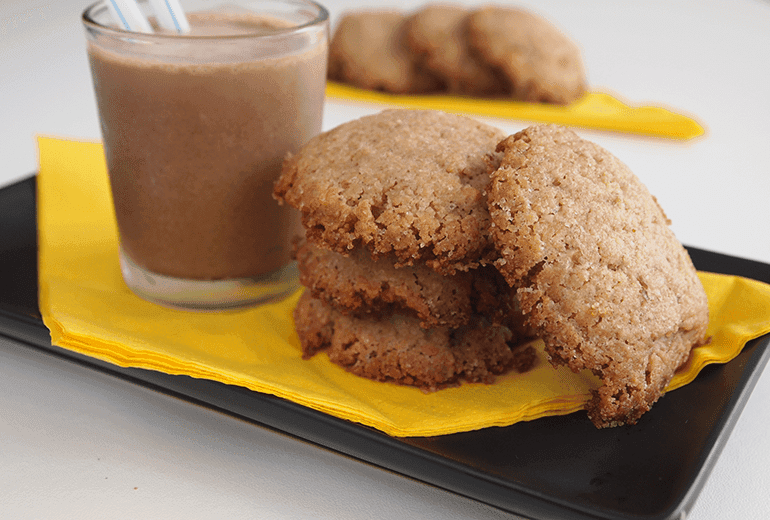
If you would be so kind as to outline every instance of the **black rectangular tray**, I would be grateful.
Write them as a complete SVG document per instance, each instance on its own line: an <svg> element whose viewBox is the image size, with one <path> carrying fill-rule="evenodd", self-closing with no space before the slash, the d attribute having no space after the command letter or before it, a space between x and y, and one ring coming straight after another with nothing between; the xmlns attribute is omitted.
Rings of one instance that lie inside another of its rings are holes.
<svg viewBox="0 0 770 520"><path fill-rule="evenodd" d="M118 377L285 433L513 513L533 518L672 519L690 511L770 355L770 334L748 343L740 355L728 364L707 366L694 382L665 396L634 426L597 430L582 412L560 417L546 418L505 427L427 438L393 438L373 429L333 417L272 396L214 382L138 369L125 369L53 346L39 313L37 295L37 252L35 176L0 189L0 333L23 345ZM770 283L770 265L688 247L697 269L749 277Z"/></svg>

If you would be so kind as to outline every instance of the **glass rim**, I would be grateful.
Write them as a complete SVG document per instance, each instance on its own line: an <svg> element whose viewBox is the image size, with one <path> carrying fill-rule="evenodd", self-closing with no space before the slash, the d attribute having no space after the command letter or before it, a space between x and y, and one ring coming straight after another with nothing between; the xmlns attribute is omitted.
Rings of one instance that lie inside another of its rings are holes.
<svg viewBox="0 0 770 520"><path fill-rule="evenodd" d="M107 0L98 0L86 8L81 15L81 21L85 27L90 28L119 37L128 37L146 39L202 41L225 40L266 39L279 38L296 34L320 25L329 20L329 12L324 6L312 0L271 0L278 3L312 6L318 10L317 15L311 20L302 24L284 29L279 29L269 34L263 34L198 35L171 33L148 33L126 30L116 26L103 25L94 19L93 14L99 8L107 9Z"/></svg>

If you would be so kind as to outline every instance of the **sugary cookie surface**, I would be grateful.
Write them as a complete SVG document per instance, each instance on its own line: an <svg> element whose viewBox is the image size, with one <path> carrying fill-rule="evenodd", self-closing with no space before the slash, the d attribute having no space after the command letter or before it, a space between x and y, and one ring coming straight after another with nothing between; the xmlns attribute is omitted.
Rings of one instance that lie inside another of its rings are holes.
<svg viewBox="0 0 770 520"><path fill-rule="evenodd" d="M588 414L597 426L634 422L658 399L676 369L686 361L693 346L703 342L708 319L707 297L689 257L669 227L669 222L656 200L627 166L601 147L582 139L570 130L552 126L533 126L505 139L498 148L504 155L500 168L493 173L488 202L493 222L492 234L501 256L497 266L516 291L527 322L539 332L554 363L564 363L574 370L589 368L602 378L603 383L589 404Z"/></svg>
<svg viewBox="0 0 770 520"><path fill-rule="evenodd" d="M389 110L346 123L313 139L286 162L273 194L280 200L300 210L309 241L343 254L361 246L375 257L392 254L397 265L410 265L416 262L424 262L439 273L448 275L475 267L495 255L488 232L489 218L485 195L490 173L500 162L494 146L505 136L500 130L462 116L433 111L405 110Z"/></svg>

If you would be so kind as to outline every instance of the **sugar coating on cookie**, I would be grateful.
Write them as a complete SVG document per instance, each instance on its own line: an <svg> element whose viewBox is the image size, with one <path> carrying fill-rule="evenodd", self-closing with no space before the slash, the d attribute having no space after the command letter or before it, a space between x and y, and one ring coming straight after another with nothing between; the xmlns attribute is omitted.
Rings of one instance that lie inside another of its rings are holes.
<svg viewBox="0 0 770 520"><path fill-rule="evenodd" d="M329 53L328 75L330 79L349 83L364 89L381 90L396 93L419 93L434 90L439 86L438 81L424 70L417 67L416 58L406 45L404 35L406 15L398 11L389 10L383 11L368 10L347 13L341 19L330 42Z"/></svg>
<svg viewBox="0 0 770 520"><path fill-rule="evenodd" d="M511 306L511 289L496 269L490 265L444 277L423 264L397 268L389 257L373 260L367 252L356 250L347 256L304 242L296 252L301 284L309 289L314 297L325 301L345 314L382 314L388 312L411 313L419 319L423 328L443 326L455 328L468 324L475 315L483 315L487 320L516 327L522 321L517 308Z"/></svg>
<svg viewBox="0 0 770 520"><path fill-rule="evenodd" d="M420 64L433 72L442 82L446 91L450 93L480 96L504 95L509 85L489 65L479 59L469 46L467 35L467 21L470 10L463 6L450 4L431 4L420 9L407 19L405 33L408 46L420 58Z"/></svg>
<svg viewBox="0 0 770 520"><path fill-rule="evenodd" d="M496 254L488 234L489 218L485 194L490 171L498 166L500 155L495 152L496 145L505 136L500 130L463 116L428 110L389 110L343 124L310 140L299 152L285 161L282 173L275 186L274 195L279 202L286 202L300 211L308 240L343 254L349 254L354 248L363 247L375 257L392 254L398 267L421 261L444 275L475 267Z"/></svg>
<svg viewBox="0 0 770 520"><path fill-rule="evenodd" d="M504 153L500 168L491 175L489 198L493 238L500 252L499 269L516 291L526 321L538 331L554 364L566 364L573 370L589 369L601 377L602 383L587 406L590 419L599 427L635 423L661 395L677 368L686 362L693 347L704 342L708 318L708 301L689 256L670 229L668 219L652 195L628 167L604 149L561 127L539 125L528 128L502 141L498 150Z"/></svg>
<svg viewBox="0 0 770 520"><path fill-rule="evenodd" d="M470 44L482 57L487 62L498 68L510 81L513 96L524 101L568 104L582 96L586 88L585 72L580 50L567 36L545 19L535 14L521 9L497 6L492 6L476 10L468 19L467 33Z"/></svg>
<svg viewBox="0 0 770 520"><path fill-rule="evenodd" d="M533 350L530 346L519 347L509 329L499 325L484 325L455 329L443 328L423 329L416 318L396 313L375 317L357 317L343 315L329 305L314 298L306 291L301 297L294 313L296 328L306 359L321 351L326 352L332 362L361 377L416 387L426 390L435 390L456 384L461 381L491 383L495 376L515 369L519 371L527 370L537 361Z"/></svg>

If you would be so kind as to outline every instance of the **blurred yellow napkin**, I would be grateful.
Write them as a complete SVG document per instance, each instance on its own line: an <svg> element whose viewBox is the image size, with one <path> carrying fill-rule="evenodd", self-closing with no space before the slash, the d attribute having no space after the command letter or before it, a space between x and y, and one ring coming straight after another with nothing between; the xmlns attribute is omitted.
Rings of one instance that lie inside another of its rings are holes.
<svg viewBox="0 0 770 520"><path fill-rule="evenodd" d="M598 381L590 374L575 374L563 368L555 370L545 361L540 342L536 342L541 356L536 367L527 373L503 376L494 385L468 384L428 394L412 388L360 379L331 363L322 353L305 362L302 358L291 315L299 293L280 303L246 310L208 313L173 310L149 303L133 295L122 282L118 261L118 243L101 144L39 138L40 169L38 179L39 270L39 305L45 324L50 330L53 344L124 367L134 367L219 381L282 397L314 409L375 428L394 436L430 436L497 426L581 410ZM727 362L739 353L746 341L770 332L770 286L738 277L700 273L710 299L712 343L695 350L687 366L672 383L671 389L690 382L705 364Z"/></svg>
<svg viewBox="0 0 770 520"><path fill-rule="evenodd" d="M660 107L650 106L630 106L606 93L598 92L587 92L582 98L567 106L521 102L504 99L489 99L439 95L400 95L362 89L334 82L327 82L326 98L405 107L437 110L472 115L557 124L568 126L606 130L682 140L688 140L704 134L704 129L696 120Z"/></svg>

